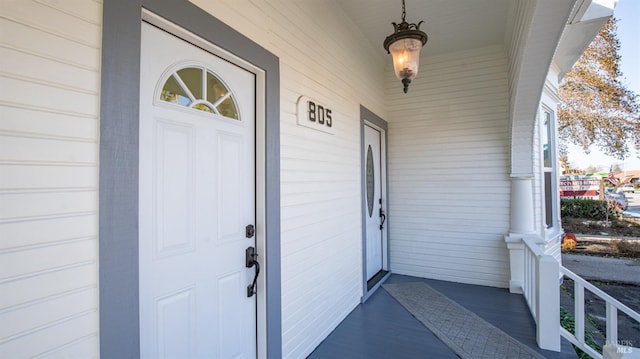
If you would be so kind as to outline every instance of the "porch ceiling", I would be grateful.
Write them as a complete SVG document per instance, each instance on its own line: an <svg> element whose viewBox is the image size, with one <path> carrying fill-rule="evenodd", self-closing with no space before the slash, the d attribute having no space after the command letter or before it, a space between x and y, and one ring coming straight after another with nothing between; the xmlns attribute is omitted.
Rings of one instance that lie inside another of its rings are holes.
<svg viewBox="0 0 640 359"><path fill-rule="evenodd" d="M412 23L424 20L421 28L430 37L423 53L433 55L487 46L504 44L507 24L509 0L406 0L406 21ZM342 7L346 14L361 30L364 35L374 48L381 48L381 56L387 56L382 47L383 39L394 31L391 22L401 22L401 0L341 0L336 2Z"/></svg>

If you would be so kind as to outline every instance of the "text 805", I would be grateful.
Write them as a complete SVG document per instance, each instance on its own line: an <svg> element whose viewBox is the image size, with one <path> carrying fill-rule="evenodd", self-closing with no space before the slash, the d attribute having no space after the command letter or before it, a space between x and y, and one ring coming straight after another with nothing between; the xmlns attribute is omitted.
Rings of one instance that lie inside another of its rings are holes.
<svg viewBox="0 0 640 359"><path fill-rule="evenodd" d="M307 106L308 110L307 112L308 116L308 120L312 122L317 122L318 124L325 125L328 127L332 127L332 110L319 105L312 101L307 101Z"/></svg>

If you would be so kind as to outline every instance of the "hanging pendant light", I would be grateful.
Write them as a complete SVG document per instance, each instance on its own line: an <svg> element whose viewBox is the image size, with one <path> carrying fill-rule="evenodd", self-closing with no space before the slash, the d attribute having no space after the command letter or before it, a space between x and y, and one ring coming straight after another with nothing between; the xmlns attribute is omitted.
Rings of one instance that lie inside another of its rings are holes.
<svg viewBox="0 0 640 359"><path fill-rule="evenodd" d="M392 23L394 27L394 33L388 36L384 41L383 46L392 56L395 74L402 82L404 86L403 91L407 93L409 84L416 76L418 72L420 52L421 48L426 44L428 38L426 33L420 30L420 25L424 22L420 20L419 24L411 23L405 21L406 14L405 7L405 1L402 0L402 21L400 24Z"/></svg>

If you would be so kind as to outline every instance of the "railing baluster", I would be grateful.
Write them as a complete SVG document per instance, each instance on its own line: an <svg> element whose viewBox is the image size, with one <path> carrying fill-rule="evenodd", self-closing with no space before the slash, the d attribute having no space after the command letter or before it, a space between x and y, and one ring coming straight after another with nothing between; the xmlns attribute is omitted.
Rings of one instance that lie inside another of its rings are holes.
<svg viewBox="0 0 640 359"><path fill-rule="evenodd" d="M585 335L584 328L585 324L584 305L584 286L580 283L574 280L574 307L575 329L575 333L576 337L581 344L585 344Z"/></svg>
<svg viewBox="0 0 640 359"><path fill-rule="evenodd" d="M532 255L528 250L527 253L527 261L526 266L527 276L526 274L527 282L527 295L530 299L531 297L532 292L531 271L531 267Z"/></svg>
<svg viewBox="0 0 640 359"><path fill-rule="evenodd" d="M528 279L529 288L528 295L530 299L530 306L533 313L534 318L538 323L538 308L536 304L536 294L535 296L536 291L535 284L536 286L535 275L535 267L534 269L536 259L533 253L529 252L529 257L530 259L528 269L529 274Z"/></svg>
<svg viewBox="0 0 640 359"><path fill-rule="evenodd" d="M535 271L536 263L536 258L534 254L530 253L530 259L529 271L530 275L529 278L530 288L529 295L531 299L531 306L534 311L534 317L537 323L539 316L539 312L537 302L537 298L536 294L537 292L536 269Z"/></svg>
<svg viewBox="0 0 640 359"><path fill-rule="evenodd" d="M532 290L530 294L532 299L532 306L535 310L534 317L537 318L537 323L540 324L540 310L538 294L540 293L540 289L538 280L539 268L539 263L536 259L534 255L531 255L532 259L531 268L530 273L531 271L531 276L530 280L532 285Z"/></svg>
<svg viewBox="0 0 640 359"><path fill-rule="evenodd" d="M525 293L525 297L528 298L529 305L531 308L531 304L530 300L531 296L530 267L531 256L530 252L526 249L525 264L525 289L526 287Z"/></svg>
<svg viewBox="0 0 640 359"><path fill-rule="evenodd" d="M617 308L611 303L607 301L606 304L606 342L609 344L618 344L618 319Z"/></svg>
<svg viewBox="0 0 640 359"><path fill-rule="evenodd" d="M530 253L527 247L525 245L524 250L524 275L523 292L524 296L527 301L527 303L531 310L530 295L530 283L529 279L530 273ZM534 317L535 319L535 314Z"/></svg>

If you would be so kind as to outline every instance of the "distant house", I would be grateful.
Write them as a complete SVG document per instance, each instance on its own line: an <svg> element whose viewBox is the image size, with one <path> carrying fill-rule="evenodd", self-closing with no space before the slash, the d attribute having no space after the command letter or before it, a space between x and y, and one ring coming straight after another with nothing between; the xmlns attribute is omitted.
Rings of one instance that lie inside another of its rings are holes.
<svg viewBox="0 0 640 359"><path fill-rule="evenodd" d="M556 120L558 82L612 13L614 1L565 0L407 1L407 21L427 20L422 27L431 37L423 51L419 74L405 95L381 43L400 16L400 2L381 0L308 1L150 0L24 1L1 1L0 184L0 357L219 357L302 358L309 354L361 301L368 299L389 272L508 289L518 293L526 289L524 239L560 261L561 222L559 213ZM551 306L535 315L557 315L559 308Z"/></svg>
<svg viewBox="0 0 640 359"><path fill-rule="evenodd" d="M615 173L615 177L621 180L626 180L634 184L639 183L640 179L640 170L630 170L626 171Z"/></svg>

